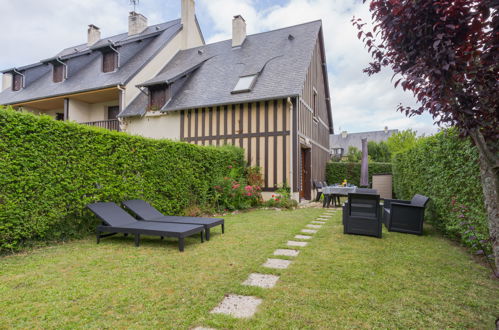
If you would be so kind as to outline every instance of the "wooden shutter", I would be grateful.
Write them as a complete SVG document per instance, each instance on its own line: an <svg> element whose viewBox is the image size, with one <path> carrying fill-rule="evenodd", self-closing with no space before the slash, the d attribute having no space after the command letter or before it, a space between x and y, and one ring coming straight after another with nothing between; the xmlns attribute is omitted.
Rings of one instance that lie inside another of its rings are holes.
<svg viewBox="0 0 499 330"><path fill-rule="evenodd" d="M159 110L164 106L167 100L167 91L168 89L166 84L162 84L164 85L153 86L149 87L150 99L150 104L149 108L154 111Z"/></svg>
<svg viewBox="0 0 499 330"><path fill-rule="evenodd" d="M63 81L64 79L64 66L61 64L54 64L53 67L53 82L58 83Z"/></svg>
<svg viewBox="0 0 499 330"><path fill-rule="evenodd" d="M103 53L103 72L107 73L108 72L112 72L116 70L117 64L117 55L116 53L111 51L112 52L107 52Z"/></svg>
<svg viewBox="0 0 499 330"><path fill-rule="evenodd" d="M13 77L13 83L12 87L13 91L17 91L21 90L23 83L23 76L19 74L14 74Z"/></svg>

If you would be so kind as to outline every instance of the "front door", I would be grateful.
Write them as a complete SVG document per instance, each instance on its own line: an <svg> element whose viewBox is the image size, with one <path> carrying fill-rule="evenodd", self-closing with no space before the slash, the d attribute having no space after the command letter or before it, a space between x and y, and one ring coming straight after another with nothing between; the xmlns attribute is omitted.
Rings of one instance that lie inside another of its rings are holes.
<svg viewBox="0 0 499 330"><path fill-rule="evenodd" d="M301 148L301 182L300 199L311 200L311 164L310 159L311 149Z"/></svg>
<svg viewBox="0 0 499 330"><path fill-rule="evenodd" d="M119 113L120 107L118 106L111 106L109 107L108 108L108 120L112 120L117 119L117 117Z"/></svg>

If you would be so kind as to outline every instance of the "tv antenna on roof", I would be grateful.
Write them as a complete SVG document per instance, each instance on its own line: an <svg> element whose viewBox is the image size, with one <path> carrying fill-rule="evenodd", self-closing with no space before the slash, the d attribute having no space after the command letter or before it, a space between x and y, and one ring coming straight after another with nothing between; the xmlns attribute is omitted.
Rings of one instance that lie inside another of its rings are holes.
<svg viewBox="0 0 499 330"><path fill-rule="evenodd" d="M139 0L130 0L130 5L133 5L134 8L133 9L134 13L136 10L137 5L138 7L139 1Z"/></svg>

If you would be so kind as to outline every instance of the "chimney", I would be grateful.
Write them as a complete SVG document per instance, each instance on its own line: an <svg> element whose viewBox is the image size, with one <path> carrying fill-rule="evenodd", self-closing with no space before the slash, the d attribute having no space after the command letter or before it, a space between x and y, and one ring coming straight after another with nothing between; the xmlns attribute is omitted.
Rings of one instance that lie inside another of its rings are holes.
<svg viewBox="0 0 499 330"><path fill-rule="evenodd" d="M197 27L195 15L195 0L181 0L181 19L183 38L183 46L182 44L183 49L193 48L200 45L195 43L196 38Z"/></svg>
<svg viewBox="0 0 499 330"><path fill-rule="evenodd" d="M246 23L244 19L241 15L236 15L238 16L234 16L232 23L232 47L239 47L244 43L246 36Z"/></svg>
<svg viewBox="0 0 499 330"><path fill-rule="evenodd" d="M13 80L13 75L10 73L4 73L2 77L2 87L1 91L3 91L12 88Z"/></svg>
<svg viewBox="0 0 499 330"><path fill-rule="evenodd" d="M129 19L128 24L129 22L129 26L128 35L130 36L138 34L144 31L147 27L147 18L141 14L138 13L133 11L134 12L130 12Z"/></svg>
<svg viewBox="0 0 499 330"><path fill-rule="evenodd" d="M88 46L91 46L97 42L101 39L101 35L99 27L96 26L92 24L91 23L88 27L88 35L87 42Z"/></svg>

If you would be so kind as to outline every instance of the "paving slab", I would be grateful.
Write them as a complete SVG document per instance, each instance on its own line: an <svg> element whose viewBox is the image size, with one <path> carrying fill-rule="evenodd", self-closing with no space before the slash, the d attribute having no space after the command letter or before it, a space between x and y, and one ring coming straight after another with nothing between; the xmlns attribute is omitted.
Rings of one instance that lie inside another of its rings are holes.
<svg viewBox="0 0 499 330"><path fill-rule="evenodd" d="M252 273L244 283L243 281L243 285L254 286L264 288L270 288L274 287L279 279L279 276L274 275L264 274Z"/></svg>
<svg viewBox="0 0 499 330"><path fill-rule="evenodd" d="M300 239L308 240L314 237L311 236L303 235L302 235L295 235L295 237L293 238Z"/></svg>
<svg viewBox="0 0 499 330"><path fill-rule="evenodd" d="M268 258L267 260L262 266L267 268L280 269L284 269L288 268L292 261L289 260L277 259Z"/></svg>
<svg viewBox="0 0 499 330"><path fill-rule="evenodd" d="M289 256L294 257L298 256L298 255L300 251L296 250L288 249L278 249L274 251L274 255L279 256ZM297 242L300 243L302 242Z"/></svg>
<svg viewBox="0 0 499 330"><path fill-rule="evenodd" d="M311 221L312 224L322 224L320 225L325 224L327 223L323 221L319 221L315 220L316 221Z"/></svg>
<svg viewBox="0 0 499 330"><path fill-rule="evenodd" d="M250 296L242 296L240 295L230 294L225 296L221 303L211 311L211 313L224 314L232 316L236 318L250 318L256 313L258 306L262 303L262 299L256 297Z"/></svg>
<svg viewBox="0 0 499 330"><path fill-rule="evenodd" d="M213 328L201 327L197 327L192 329L193 330L217 330Z"/></svg>
<svg viewBox="0 0 499 330"><path fill-rule="evenodd" d="M287 244L288 246L299 247L304 247L308 245L308 242L302 242L292 241L288 241Z"/></svg>
<svg viewBox="0 0 499 330"><path fill-rule="evenodd" d="M302 233L313 234L317 233L317 230L309 229L302 229L301 231Z"/></svg>
<svg viewBox="0 0 499 330"><path fill-rule="evenodd" d="M322 225L307 224L306 227L316 229L322 228Z"/></svg>

